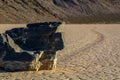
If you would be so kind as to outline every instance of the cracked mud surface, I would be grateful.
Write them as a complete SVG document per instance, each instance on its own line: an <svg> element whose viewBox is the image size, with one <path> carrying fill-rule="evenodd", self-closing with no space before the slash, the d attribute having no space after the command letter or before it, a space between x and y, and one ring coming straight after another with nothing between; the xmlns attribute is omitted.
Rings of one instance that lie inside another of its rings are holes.
<svg viewBox="0 0 120 80"><path fill-rule="evenodd" d="M120 43L120 38L119 33L120 35L120 29L119 24L102 24L80 25L76 25L70 24L72 25L65 25L63 29L63 35L65 46L64 50L58 52L57 54L58 60L57 65L57 69L53 71L48 71L30 72L15 72L13 73L1 71L0 74L0 79L3 80L17 80L15 79L22 80L54 80L52 79L57 80L120 80ZM1 29L3 32L2 28Z"/></svg>

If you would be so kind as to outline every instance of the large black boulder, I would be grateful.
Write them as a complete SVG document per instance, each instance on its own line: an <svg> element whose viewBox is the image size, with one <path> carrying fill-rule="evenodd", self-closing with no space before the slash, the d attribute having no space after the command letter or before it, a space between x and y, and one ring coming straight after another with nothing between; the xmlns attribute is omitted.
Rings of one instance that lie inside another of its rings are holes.
<svg viewBox="0 0 120 80"><path fill-rule="evenodd" d="M14 71L31 70L36 70L34 71L43 70L50 70L54 68L55 68L56 64L56 59L57 61L56 55L56 51L61 50L62 50L64 46L62 38L62 36L61 32L57 32L58 28L63 24L60 22L43 22L45 23L40 23L28 24L27 27L23 28L16 28L9 30L8 30L4 33L0 34L0 67L8 71Z"/></svg>

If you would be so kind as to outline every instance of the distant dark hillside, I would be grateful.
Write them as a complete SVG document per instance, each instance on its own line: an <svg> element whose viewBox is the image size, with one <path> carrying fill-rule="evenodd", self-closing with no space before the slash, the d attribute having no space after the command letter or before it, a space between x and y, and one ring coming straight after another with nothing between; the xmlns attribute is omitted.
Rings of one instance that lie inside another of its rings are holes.
<svg viewBox="0 0 120 80"><path fill-rule="evenodd" d="M109 23L115 23L120 22L120 0L0 0L0 23L29 23L33 22L48 21L63 21L63 20L70 23L104 23L102 22Z"/></svg>

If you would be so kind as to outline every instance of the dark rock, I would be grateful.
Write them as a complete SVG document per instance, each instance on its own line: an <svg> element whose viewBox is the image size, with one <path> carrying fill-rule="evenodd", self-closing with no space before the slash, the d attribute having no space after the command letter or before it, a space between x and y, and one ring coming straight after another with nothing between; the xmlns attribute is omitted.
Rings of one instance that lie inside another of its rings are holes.
<svg viewBox="0 0 120 80"><path fill-rule="evenodd" d="M62 24L59 22L44 22L46 23L42 23L28 24L26 28L16 28L9 30L2 34L0 34L0 67L4 68L5 70L12 71L30 70L34 70L38 71L39 70L50 70L54 68L56 64L56 51L61 50L63 49L64 45L63 46L62 34L60 32L56 32L58 28Z"/></svg>

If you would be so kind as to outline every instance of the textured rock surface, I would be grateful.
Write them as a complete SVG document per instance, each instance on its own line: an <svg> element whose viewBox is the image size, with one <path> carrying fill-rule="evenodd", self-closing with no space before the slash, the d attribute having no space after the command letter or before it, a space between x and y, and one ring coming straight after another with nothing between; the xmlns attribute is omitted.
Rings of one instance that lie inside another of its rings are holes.
<svg viewBox="0 0 120 80"><path fill-rule="evenodd" d="M24 70L36 70L34 71L43 70L50 70L54 68L55 68L56 62L56 51L59 50L63 49L63 43L62 36L60 32L56 32L58 28L62 24L59 22L44 22L46 23L42 23L28 24L26 28L15 28L11 30L9 30L4 33L0 34L0 67L4 68L4 69L9 71Z"/></svg>

